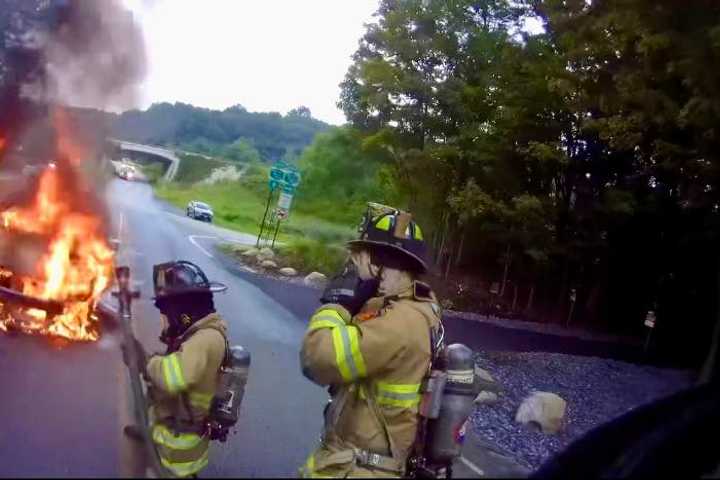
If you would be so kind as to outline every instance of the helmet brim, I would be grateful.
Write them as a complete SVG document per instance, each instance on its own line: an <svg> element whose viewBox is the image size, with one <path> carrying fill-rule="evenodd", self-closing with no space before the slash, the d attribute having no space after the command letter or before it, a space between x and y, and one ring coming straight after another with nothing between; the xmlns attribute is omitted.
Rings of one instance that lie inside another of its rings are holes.
<svg viewBox="0 0 720 480"><path fill-rule="evenodd" d="M428 266L426 262L418 256L408 251L394 245L384 242L368 240L353 240L346 243L347 247L363 247L371 249L374 248L383 248L392 250L410 259L416 264L418 272L422 274L427 273L428 269Z"/></svg>

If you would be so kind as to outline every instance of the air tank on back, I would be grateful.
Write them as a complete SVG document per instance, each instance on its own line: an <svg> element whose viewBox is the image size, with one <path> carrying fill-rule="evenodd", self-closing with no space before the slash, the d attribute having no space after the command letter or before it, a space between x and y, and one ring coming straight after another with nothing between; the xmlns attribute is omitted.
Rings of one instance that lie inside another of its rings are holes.
<svg viewBox="0 0 720 480"><path fill-rule="evenodd" d="M229 349L228 356L220 370L217 389L212 401L210 411L210 419L211 434L221 441L225 441L229 429L237 423L247 381L251 359L249 352L240 346L234 346Z"/></svg>
<svg viewBox="0 0 720 480"><path fill-rule="evenodd" d="M431 462L441 464L449 464L461 455L465 432L466 422L473 410L477 389L475 380L473 350L462 344L451 344L445 350L446 380L444 384L443 393L437 418L431 419L428 424L428 439L426 455Z"/></svg>

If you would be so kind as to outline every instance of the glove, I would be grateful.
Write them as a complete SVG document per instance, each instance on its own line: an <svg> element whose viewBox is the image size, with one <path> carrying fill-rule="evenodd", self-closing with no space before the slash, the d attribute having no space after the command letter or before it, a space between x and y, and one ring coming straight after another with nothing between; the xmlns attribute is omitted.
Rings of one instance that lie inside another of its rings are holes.
<svg viewBox="0 0 720 480"><path fill-rule="evenodd" d="M341 273L330 280L327 285L320 299L323 304L334 303L343 306L353 316L357 314L368 300L376 295L379 283L376 279L368 280L360 280L355 266L350 260Z"/></svg>
<svg viewBox="0 0 720 480"><path fill-rule="evenodd" d="M136 358L138 369L146 377L146 372L147 356L143 346L137 339L133 337L130 344L123 342L121 345L123 360L126 366L130 367L132 363L132 359Z"/></svg>

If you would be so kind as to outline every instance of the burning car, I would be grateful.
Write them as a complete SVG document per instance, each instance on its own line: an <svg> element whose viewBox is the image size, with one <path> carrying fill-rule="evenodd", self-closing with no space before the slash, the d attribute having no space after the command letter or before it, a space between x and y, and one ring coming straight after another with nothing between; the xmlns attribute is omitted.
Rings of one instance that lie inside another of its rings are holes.
<svg viewBox="0 0 720 480"><path fill-rule="evenodd" d="M99 339L99 321L95 313L98 301L111 284L114 265L114 252L105 233L103 217L88 199L89 194L77 172L75 166L84 153L61 133L57 142L57 159L53 168L43 168L36 179L33 191L22 201L0 208L0 330L49 335L74 340L91 341ZM61 114L55 121L62 122Z"/></svg>

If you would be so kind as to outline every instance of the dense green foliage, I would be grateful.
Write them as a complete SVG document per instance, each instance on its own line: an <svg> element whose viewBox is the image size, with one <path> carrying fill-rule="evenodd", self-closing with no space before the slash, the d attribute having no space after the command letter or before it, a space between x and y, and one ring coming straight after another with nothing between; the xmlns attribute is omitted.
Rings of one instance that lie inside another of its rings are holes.
<svg viewBox="0 0 720 480"><path fill-rule="evenodd" d="M140 143L164 145L184 150L246 162L261 159L265 161L276 161L285 157L296 158L313 139L316 134L327 129L328 125L311 117L309 110L303 107L292 111L283 116L278 113L257 113L249 112L239 105L222 111L216 111L180 103L160 103L152 106L146 111L129 111L120 115L114 125L114 135L119 138Z"/></svg>
<svg viewBox="0 0 720 480"><path fill-rule="evenodd" d="M658 311L658 338L680 340L701 354L716 304L717 250L719 236L720 70L710 67L720 61L720 4L709 0L680 5L672 0L537 0L522 2L503 0L428 2L420 0L382 0L376 24L369 25L343 85L340 103L352 125L363 133L363 145L385 150L391 181L404 200L398 205L411 209L428 227L440 272L471 271L499 284L501 301L530 316L568 322L571 288L578 292L571 320L618 331L640 333L646 310ZM542 19L545 32L534 36L521 31L527 17ZM694 328L687 328L681 320L692 316Z"/></svg>
<svg viewBox="0 0 720 480"><path fill-rule="evenodd" d="M393 186L382 187L381 176L384 156L383 152L364 145L362 134L353 128L341 127L318 135L314 143L306 149L298 163L303 176L302 183L298 191L298 206L316 213L319 217L345 224L357 223L366 202L370 199L377 201L387 201L393 197Z"/></svg>

